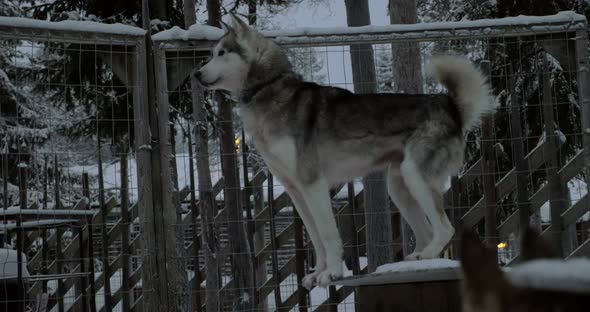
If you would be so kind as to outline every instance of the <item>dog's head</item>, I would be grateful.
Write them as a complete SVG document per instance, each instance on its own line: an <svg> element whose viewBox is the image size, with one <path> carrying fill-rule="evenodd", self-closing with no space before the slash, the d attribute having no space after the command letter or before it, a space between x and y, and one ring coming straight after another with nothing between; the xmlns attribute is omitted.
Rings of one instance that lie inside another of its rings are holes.
<svg viewBox="0 0 590 312"><path fill-rule="evenodd" d="M503 275L494 252L483 245L475 233L471 230L465 229L462 236L462 245L460 258L464 277L463 282L463 312L504 312L503 308L506 296L510 294L511 285L507 281Z"/></svg>
<svg viewBox="0 0 590 312"><path fill-rule="evenodd" d="M211 56L202 67L193 73L202 86L212 90L225 90L237 95L251 84L270 76L278 70L290 69L290 65L286 56L277 45L249 26L236 16L231 14L231 25L221 22L225 33L212 50Z"/></svg>
<svg viewBox="0 0 590 312"><path fill-rule="evenodd" d="M535 311L544 293L514 286L508 279L500 268L495 253L483 245L475 233L470 230L464 230L462 238L461 261L464 278L463 283L463 312L512 312ZM544 258L553 258L557 255L551 244L540 237L537 232L529 228L524 233L522 238L520 260L527 261ZM551 304L549 301L544 303Z"/></svg>

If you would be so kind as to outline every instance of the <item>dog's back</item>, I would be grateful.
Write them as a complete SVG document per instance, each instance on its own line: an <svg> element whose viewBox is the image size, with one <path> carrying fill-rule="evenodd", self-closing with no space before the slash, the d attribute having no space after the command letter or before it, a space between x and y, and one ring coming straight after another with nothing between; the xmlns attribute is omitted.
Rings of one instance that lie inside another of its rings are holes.
<svg viewBox="0 0 590 312"><path fill-rule="evenodd" d="M462 268L464 273L463 294L463 312L531 312L535 311L558 312L575 312L590 311L590 260L584 259L576 260L576 264L558 260L538 260L555 255L549 246L542 241L535 232L528 230L523 239L522 253L523 263L514 267L511 271L506 273L501 270L492 251L484 247L475 234L467 230L463 235L463 245L461 255ZM574 266L588 268L579 272L579 281L573 281L567 274Z"/></svg>

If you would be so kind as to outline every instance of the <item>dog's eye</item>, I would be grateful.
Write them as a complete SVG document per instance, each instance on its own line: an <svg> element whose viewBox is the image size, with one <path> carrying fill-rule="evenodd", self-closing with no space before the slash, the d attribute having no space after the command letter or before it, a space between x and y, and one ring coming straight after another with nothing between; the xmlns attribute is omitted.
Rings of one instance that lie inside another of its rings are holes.
<svg viewBox="0 0 590 312"><path fill-rule="evenodd" d="M225 54L225 50L221 50L218 52L218 56L223 56Z"/></svg>

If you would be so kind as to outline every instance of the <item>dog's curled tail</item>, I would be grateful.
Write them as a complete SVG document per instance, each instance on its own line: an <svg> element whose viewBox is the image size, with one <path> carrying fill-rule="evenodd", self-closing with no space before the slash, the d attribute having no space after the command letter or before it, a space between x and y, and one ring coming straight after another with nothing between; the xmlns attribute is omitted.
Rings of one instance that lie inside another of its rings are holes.
<svg viewBox="0 0 590 312"><path fill-rule="evenodd" d="M461 116L464 131L470 130L478 124L482 115L495 109L495 102L491 96L491 91L486 79L482 73L474 66L472 62L465 58L447 55L433 57L431 61L429 71L431 76L448 89L452 98L454 99Z"/></svg>

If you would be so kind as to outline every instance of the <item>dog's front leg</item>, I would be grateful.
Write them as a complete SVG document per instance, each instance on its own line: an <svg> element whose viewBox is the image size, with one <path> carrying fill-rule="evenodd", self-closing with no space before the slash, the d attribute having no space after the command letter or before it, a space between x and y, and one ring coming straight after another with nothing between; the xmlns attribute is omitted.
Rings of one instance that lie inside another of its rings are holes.
<svg viewBox="0 0 590 312"><path fill-rule="evenodd" d="M326 252L326 269L318 274L316 278L317 285L321 287L327 287L329 283L342 277L343 273L342 268L342 257L343 251L342 242L337 227L331 204L329 193L329 185L325 180L320 178L310 184L304 184L302 187L302 193L318 232Z"/></svg>
<svg viewBox="0 0 590 312"><path fill-rule="evenodd" d="M302 220L306 230L313 244L317 258L314 272L306 275L302 280L302 284L305 288L310 289L316 284L316 280L318 275L325 270L327 266L326 261L326 251L323 243L319 235L318 227L305 201L300 187L295 186L300 184L285 177L280 179L293 202L294 206Z"/></svg>

